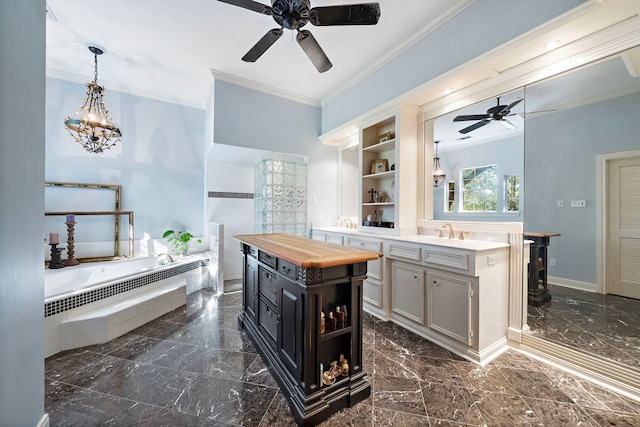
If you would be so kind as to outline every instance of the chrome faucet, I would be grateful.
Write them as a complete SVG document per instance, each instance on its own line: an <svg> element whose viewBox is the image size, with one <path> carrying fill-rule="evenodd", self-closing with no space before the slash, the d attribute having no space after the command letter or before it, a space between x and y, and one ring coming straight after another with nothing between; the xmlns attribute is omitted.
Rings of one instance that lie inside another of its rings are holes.
<svg viewBox="0 0 640 427"><path fill-rule="evenodd" d="M159 261L159 265L163 265L167 263L168 262L162 262L162 257L166 257L169 263L173 263L174 261L174 259L167 253L162 253L158 255Z"/></svg>
<svg viewBox="0 0 640 427"><path fill-rule="evenodd" d="M449 239L453 239L455 238L455 234L452 226L450 223L446 223L442 228L449 228Z"/></svg>

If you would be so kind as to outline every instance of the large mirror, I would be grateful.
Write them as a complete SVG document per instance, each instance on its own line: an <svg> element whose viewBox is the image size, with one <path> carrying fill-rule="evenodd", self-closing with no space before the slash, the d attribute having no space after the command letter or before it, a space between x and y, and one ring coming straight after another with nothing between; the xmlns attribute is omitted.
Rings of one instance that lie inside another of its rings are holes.
<svg viewBox="0 0 640 427"><path fill-rule="evenodd" d="M463 109L439 118L434 122L434 140L438 141L438 155L446 177L442 186L434 189L434 219L497 221L525 221L525 233L558 234L549 238L546 256L539 266L546 276L549 300L529 305L527 321L533 335L640 370L640 130L640 47L614 56ZM478 188L491 198L490 203L464 199L464 192L473 193ZM496 189L494 194L486 189L487 181Z"/></svg>

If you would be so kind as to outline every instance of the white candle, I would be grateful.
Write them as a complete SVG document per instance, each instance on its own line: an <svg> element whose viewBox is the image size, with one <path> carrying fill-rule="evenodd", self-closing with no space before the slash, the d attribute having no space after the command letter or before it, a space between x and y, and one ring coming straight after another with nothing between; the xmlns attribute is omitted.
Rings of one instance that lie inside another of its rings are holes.
<svg viewBox="0 0 640 427"><path fill-rule="evenodd" d="M58 244L59 242L59 237L57 232L50 232L49 239L49 243L52 244Z"/></svg>

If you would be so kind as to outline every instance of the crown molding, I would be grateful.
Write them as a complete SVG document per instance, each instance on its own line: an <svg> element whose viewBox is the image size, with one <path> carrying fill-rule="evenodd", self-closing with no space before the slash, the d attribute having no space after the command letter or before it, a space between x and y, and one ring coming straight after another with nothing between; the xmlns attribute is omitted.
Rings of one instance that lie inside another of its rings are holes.
<svg viewBox="0 0 640 427"><path fill-rule="evenodd" d="M431 21L425 24L425 26L411 37L407 38L404 43L400 44L385 55L382 56L363 72L356 75L341 85L327 97L321 99L320 103L322 107L327 105L367 78L415 44L471 5L477 0L458 0Z"/></svg>
<svg viewBox="0 0 640 427"><path fill-rule="evenodd" d="M107 81L101 79L100 84L106 88L115 91L175 104L198 109L205 109L206 102L205 98L200 102L185 98L177 97L158 92L138 88L129 86ZM88 80L86 76L82 76L75 74L47 68L46 71L46 76L49 77L82 84L84 85Z"/></svg>
<svg viewBox="0 0 640 427"><path fill-rule="evenodd" d="M243 87L293 101L299 103L316 107L320 107L320 101L316 99L302 96L286 91L267 85L262 84L257 82L220 71L214 69L210 69L214 79L222 81Z"/></svg>
<svg viewBox="0 0 640 427"><path fill-rule="evenodd" d="M429 120L487 99L545 79L621 52L640 44L640 17L636 16L591 34L548 53L511 68L489 79L484 80L422 106L420 110L419 121ZM460 74L467 67L461 67L455 71Z"/></svg>

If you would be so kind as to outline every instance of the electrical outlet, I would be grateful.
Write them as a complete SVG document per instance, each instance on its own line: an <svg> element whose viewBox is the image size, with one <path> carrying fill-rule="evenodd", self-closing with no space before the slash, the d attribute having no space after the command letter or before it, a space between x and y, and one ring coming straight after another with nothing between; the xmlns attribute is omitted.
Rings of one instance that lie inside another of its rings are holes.
<svg viewBox="0 0 640 427"><path fill-rule="evenodd" d="M557 207L559 208L563 208L564 206L564 200L558 200L557 203Z"/></svg>
<svg viewBox="0 0 640 427"><path fill-rule="evenodd" d="M586 200L571 200L571 207L574 208L582 208L586 207Z"/></svg>
<svg viewBox="0 0 640 427"><path fill-rule="evenodd" d="M487 257L487 265L490 266L494 265L496 264L496 260L495 256L491 255Z"/></svg>
<svg viewBox="0 0 640 427"><path fill-rule="evenodd" d="M556 265L556 260L555 258L551 258L550 260L549 258L549 266L555 267Z"/></svg>

